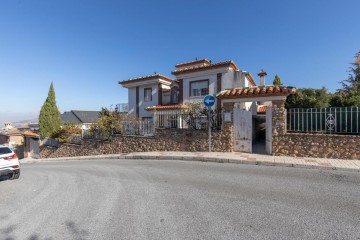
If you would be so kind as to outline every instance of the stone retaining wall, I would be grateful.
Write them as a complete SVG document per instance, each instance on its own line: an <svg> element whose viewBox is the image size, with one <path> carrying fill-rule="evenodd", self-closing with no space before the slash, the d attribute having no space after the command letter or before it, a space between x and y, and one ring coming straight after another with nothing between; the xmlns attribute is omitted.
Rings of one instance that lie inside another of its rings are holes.
<svg viewBox="0 0 360 240"><path fill-rule="evenodd" d="M286 113L283 101L274 101L272 106L273 114L272 122L273 126L272 151L274 155L279 155L299 157L333 158L342 159L360 159L360 136L352 135L315 134L295 133L286 133Z"/></svg>
<svg viewBox="0 0 360 240"><path fill-rule="evenodd" d="M130 136L114 135L111 141L82 140L81 145L67 144L62 144L57 148L41 147L40 158L52 158L63 157L84 156L106 154L114 154L135 152L156 151L189 151L194 152L199 151L208 151L208 136L207 131L199 131L184 129L156 129L155 137ZM212 133L212 151L221 152L231 152L232 150L233 136L231 127L227 127L222 131Z"/></svg>
<svg viewBox="0 0 360 240"><path fill-rule="evenodd" d="M312 134L290 133L284 134L286 135L278 136L273 138L273 150L276 155L280 155L300 157L313 157L326 158L349 159L360 159L360 136L331 135L327 134Z"/></svg>

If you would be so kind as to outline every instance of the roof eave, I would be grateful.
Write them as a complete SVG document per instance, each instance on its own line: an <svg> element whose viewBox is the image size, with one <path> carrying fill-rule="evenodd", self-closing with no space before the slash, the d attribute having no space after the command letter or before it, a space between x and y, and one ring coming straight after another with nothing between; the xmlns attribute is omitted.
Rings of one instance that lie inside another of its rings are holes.
<svg viewBox="0 0 360 240"><path fill-rule="evenodd" d="M216 64L204 66L192 68L186 69L181 69L172 71L171 73L176 76L189 73L195 72L204 71L226 67L230 67L235 70L240 70L236 64L232 61L231 61L220 64Z"/></svg>

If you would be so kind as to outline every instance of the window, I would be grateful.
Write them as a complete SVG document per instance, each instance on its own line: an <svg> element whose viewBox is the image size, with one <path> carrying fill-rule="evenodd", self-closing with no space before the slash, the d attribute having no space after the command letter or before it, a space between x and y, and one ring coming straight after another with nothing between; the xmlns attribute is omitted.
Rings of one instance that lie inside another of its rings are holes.
<svg viewBox="0 0 360 240"><path fill-rule="evenodd" d="M147 102L152 101L152 88L145 88L144 91L144 102Z"/></svg>
<svg viewBox="0 0 360 240"><path fill-rule="evenodd" d="M196 81L190 82L190 96L194 97L195 96L203 96L208 95L209 81L207 80L199 80L201 81Z"/></svg>
<svg viewBox="0 0 360 240"><path fill-rule="evenodd" d="M171 104L178 104L178 102L179 88L176 86L175 86L171 88Z"/></svg>

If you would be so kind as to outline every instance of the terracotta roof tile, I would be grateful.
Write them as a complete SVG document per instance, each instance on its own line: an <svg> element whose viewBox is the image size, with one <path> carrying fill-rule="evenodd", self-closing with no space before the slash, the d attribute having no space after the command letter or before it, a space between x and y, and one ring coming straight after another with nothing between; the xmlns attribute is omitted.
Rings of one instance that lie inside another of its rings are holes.
<svg viewBox="0 0 360 240"><path fill-rule="evenodd" d="M177 64L174 66L178 68L192 65L199 64L211 64L209 60L207 59L199 59L201 60L197 60L181 63Z"/></svg>
<svg viewBox="0 0 360 240"><path fill-rule="evenodd" d="M173 110L182 109L186 108L186 106L178 104L176 105L163 105L153 106L145 108L145 110L149 111L160 110Z"/></svg>
<svg viewBox="0 0 360 240"><path fill-rule="evenodd" d="M164 75L160 74L155 74L151 75L135 78L119 81L119 84L128 83L143 81L148 80L157 79L161 79L172 83L174 80Z"/></svg>
<svg viewBox="0 0 360 240"><path fill-rule="evenodd" d="M35 137L39 137L39 135L30 131L27 131L23 133L23 135L28 136Z"/></svg>
<svg viewBox="0 0 360 240"><path fill-rule="evenodd" d="M288 86L264 86L260 88L258 87L242 88L238 88L221 91L222 92L218 93L216 97L219 99L227 99L244 98L248 97L275 96L287 96L291 94L295 94L296 92L296 88Z"/></svg>
<svg viewBox="0 0 360 240"><path fill-rule="evenodd" d="M236 70L240 70L239 69L236 64L232 61L222 61L224 62L213 63L207 64L209 65L203 65L190 67L180 68L182 69L177 69L173 71L172 72L173 75L178 75L180 74L193 72L206 70L218 68L225 67L231 67Z"/></svg>

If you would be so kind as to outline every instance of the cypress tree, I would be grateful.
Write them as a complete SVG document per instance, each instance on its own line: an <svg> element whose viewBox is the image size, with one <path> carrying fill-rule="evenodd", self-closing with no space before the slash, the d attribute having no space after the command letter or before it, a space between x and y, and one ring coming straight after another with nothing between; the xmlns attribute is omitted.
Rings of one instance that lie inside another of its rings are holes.
<svg viewBox="0 0 360 240"><path fill-rule="evenodd" d="M53 85L53 83L51 83L48 94L47 98L44 103L40 111L39 118L40 137L51 137L51 134L57 130L60 126L60 113L58 109L56 104L55 93Z"/></svg>
<svg viewBox="0 0 360 240"><path fill-rule="evenodd" d="M273 85L283 85L283 84L280 79L280 78L276 73L275 79L274 77Z"/></svg>

